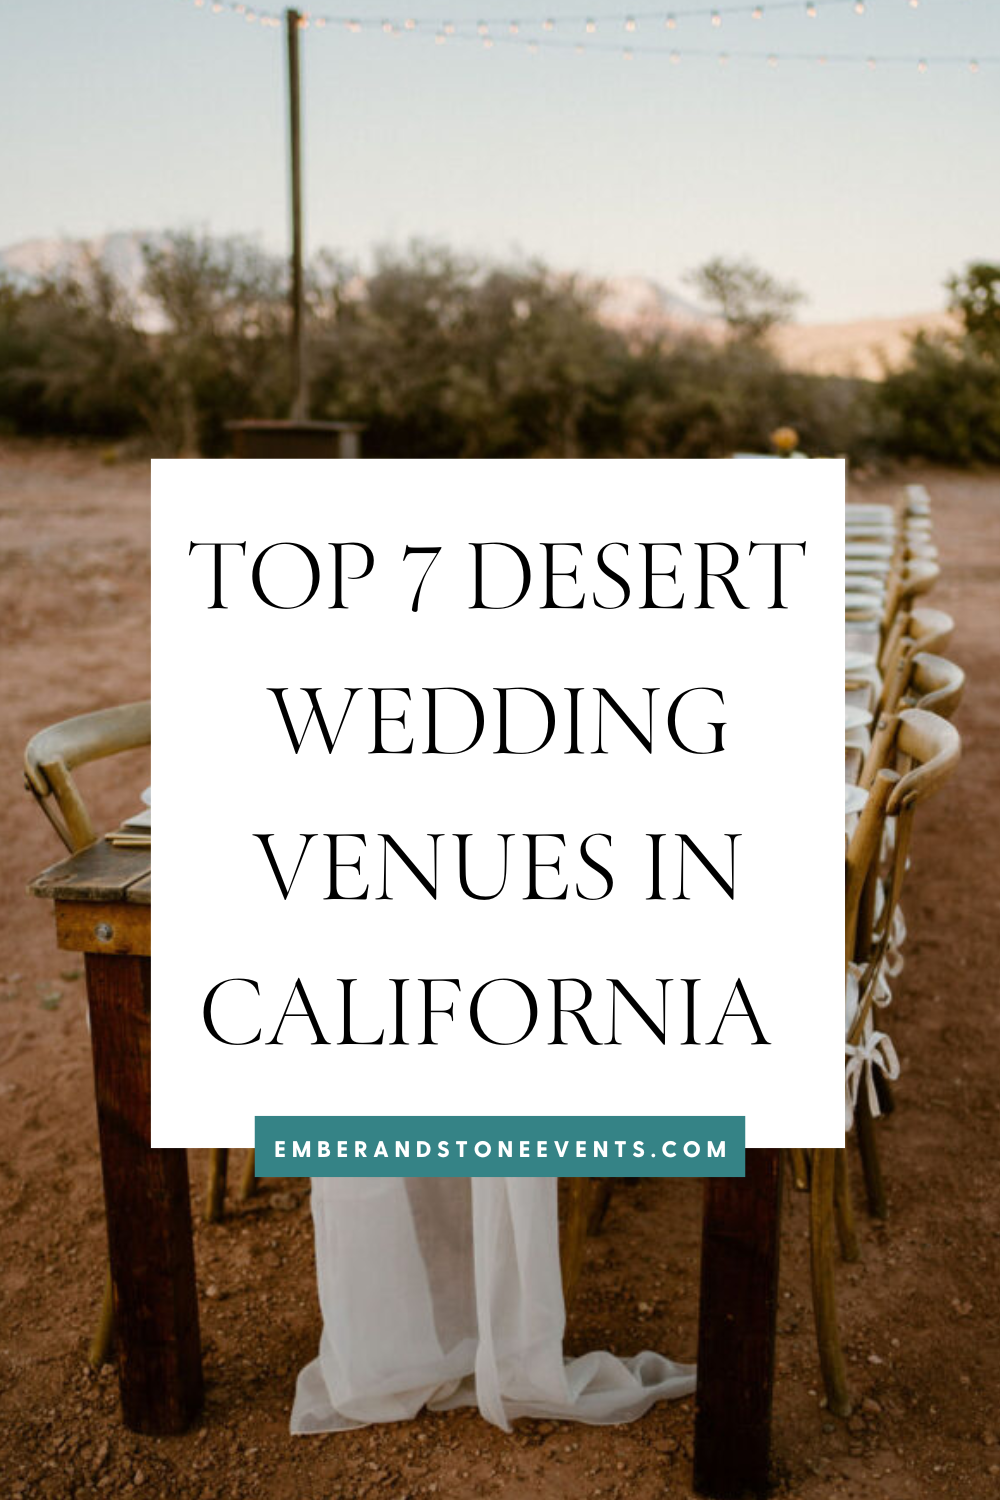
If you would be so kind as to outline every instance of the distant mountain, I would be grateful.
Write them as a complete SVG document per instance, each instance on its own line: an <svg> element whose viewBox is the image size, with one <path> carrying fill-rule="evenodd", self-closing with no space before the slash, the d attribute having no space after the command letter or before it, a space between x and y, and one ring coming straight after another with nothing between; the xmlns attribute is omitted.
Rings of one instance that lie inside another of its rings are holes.
<svg viewBox="0 0 1000 1500"><path fill-rule="evenodd" d="M598 309L602 321L625 332L650 333L661 331L705 331L719 327L719 319L650 278L637 275L606 278L601 284Z"/></svg>
<svg viewBox="0 0 1000 1500"><path fill-rule="evenodd" d="M880 380L888 370L897 369L905 363L912 340L919 331L935 334L955 333L959 328L959 320L947 311L938 311L891 318L873 318L851 322L820 324L794 324L778 329L773 337L773 344L780 358L790 368L808 373Z"/></svg>
<svg viewBox="0 0 1000 1500"><path fill-rule="evenodd" d="M142 243L148 239L157 240L157 236L135 231L123 231L88 240L56 239L31 239L0 250L0 266L15 282L30 283L42 277L79 272L92 255L113 273L127 291L138 293L143 275Z"/></svg>
<svg viewBox="0 0 1000 1500"><path fill-rule="evenodd" d="M135 305L138 325L149 332L160 332L165 324L157 305L142 293L144 269L142 246L144 242L161 243L165 236L139 231L121 231L88 240L76 240L65 238L27 240L0 250L0 274L6 274L16 285L29 286L43 278L81 273L91 258L95 258L116 280Z"/></svg>

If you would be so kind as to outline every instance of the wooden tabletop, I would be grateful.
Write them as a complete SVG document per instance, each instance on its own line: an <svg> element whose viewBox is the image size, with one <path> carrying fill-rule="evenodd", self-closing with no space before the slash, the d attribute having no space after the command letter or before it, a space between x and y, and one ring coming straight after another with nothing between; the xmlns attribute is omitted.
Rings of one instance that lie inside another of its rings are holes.
<svg viewBox="0 0 1000 1500"><path fill-rule="evenodd" d="M55 900L109 903L123 902L147 906L151 905L151 852L149 848L114 846L103 839L87 848L66 858L42 872L28 887L30 893Z"/></svg>
<svg viewBox="0 0 1000 1500"><path fill-rule="evenodd" d="M44 870L28 887L30 893L54 901L58 947L73 952L149 956L151 951L151 852L150 848L114 846L104 839Z"/></svg>

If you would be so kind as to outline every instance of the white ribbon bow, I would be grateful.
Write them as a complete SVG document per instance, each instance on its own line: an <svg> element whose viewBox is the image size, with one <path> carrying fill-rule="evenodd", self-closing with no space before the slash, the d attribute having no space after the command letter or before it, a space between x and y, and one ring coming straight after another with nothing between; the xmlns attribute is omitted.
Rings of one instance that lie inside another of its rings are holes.
<svg viewBox="0 0 1000 1500"><path fill-rule="evenodd" d="M845 1042L846 1067L845 1072L845 1130L849 1131L853 1122L862 1080L865 1084L870 1112L874 1116L881 1114L873 1072L877 1068L892 1082L900 1076L900 1064L893 1044L888 1034L868 1028L860 1043L855 1046Z"/></svg>

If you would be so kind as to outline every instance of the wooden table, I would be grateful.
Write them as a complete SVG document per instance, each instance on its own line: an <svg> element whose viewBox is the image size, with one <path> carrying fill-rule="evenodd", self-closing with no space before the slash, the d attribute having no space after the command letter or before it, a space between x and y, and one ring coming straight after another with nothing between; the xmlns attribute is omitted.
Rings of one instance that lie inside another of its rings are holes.
<svg viewBox="0 0 1000 1500"><path fill-rule="evenodd" d="M114 1295L118 1373L124 1421L130 1429L154 1435L184 1432L200 1411L204 1397L186 1152L182 1150L155 1150L150 1147L150 1005L151 877L149 849L117 848L102 841L48 869L31 884L33 893L53 899L58 947L84 954L110 1265Z"/></svg>
<svg viewBox="0 0 1000 1500"><path fill-rule="evenodd" d="M131 1429L156 1435L185 1431L201 1409L203 1389L186 1152L150 1148L150 1007L151 877L149 849L117 848L103 841L47 870L29 888L54 902L58 947L84 953L110 1260L115 1302L118 1370L124 1420ZM775 1150L747 1151L745 1178L705 1181L694 1462L695 1487L703 1494L725 1500L763 1492L768 1485L780 1221L781 1153Z"/></svg>

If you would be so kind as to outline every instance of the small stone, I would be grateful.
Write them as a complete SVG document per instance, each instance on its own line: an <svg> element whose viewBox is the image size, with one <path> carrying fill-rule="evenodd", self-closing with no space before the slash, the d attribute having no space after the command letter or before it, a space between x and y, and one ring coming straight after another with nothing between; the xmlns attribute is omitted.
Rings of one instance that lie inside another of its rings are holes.
<svg viewBox="0 0 1000 1500"><path fill-rule="evenodd" d="M862 1400L862 1410L866 1413L873 1415L880 1415L882 1411L882 1407L875 1398L867 1397Z"/></svg>
<svg viewBox="0 0 1000 1500"><path fill-rule="evenodd" d="M206 1286L204 1293L205 1297L211 1300L219 1299L219 1289L217 1285L213 1283Z"/></svg>
<svg viewBox="0 0 1000 1500"><path fill-rule="evenodd" d="M286 1191L272 1193L269 1200L271 1208L280 1211L290 1211L296 1209L300 1203L297 1193Z"/></svg>
<svg viewBox="0 0 1000 1500"><path fill-rule="evenodd" d="M981 1440L984 1446L993 1447L997 1445L997 1434L991 1429L985 1429L981 1435Z"/></svg>

